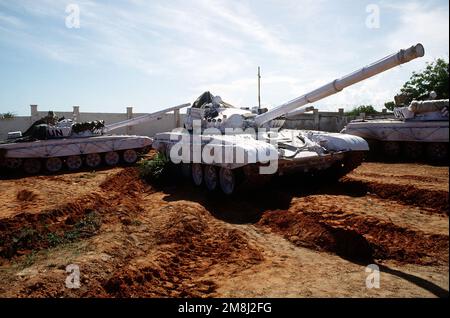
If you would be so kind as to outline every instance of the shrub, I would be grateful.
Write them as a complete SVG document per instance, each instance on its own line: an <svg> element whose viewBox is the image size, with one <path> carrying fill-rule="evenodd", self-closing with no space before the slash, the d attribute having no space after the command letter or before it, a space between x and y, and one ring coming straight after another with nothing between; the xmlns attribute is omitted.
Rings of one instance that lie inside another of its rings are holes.
<svg viewBox="0 0 450 318"><path fill-rule="evenodd" d="M0 119L11 119L15 118L15 114L11 112L5 112L7 113L0 114Z"/></svg>
<svg viewBox="0 0 450 318"><path fill-rule="evenodd" d="M151 159L147 160L141 160L138 164L139 171L142 178L149 180L159 180L165 171L168 161L162 153L159 153Z"/></svg>
<svg viewBox="0 0 450 318"><path fill-rule="evenodd" d="M357 116L361 113L365 113L367 115L377 114L378 113L374 108L372 105L362 105L352 109L352 110L346 113L346 115L351 116Z"/></svg>

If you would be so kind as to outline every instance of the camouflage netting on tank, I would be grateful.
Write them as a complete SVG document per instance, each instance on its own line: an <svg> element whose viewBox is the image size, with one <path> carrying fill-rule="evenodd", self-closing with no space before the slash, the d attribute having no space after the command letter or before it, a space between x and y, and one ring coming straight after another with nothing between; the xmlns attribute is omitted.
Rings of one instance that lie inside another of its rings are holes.
<svg viewBox="0 0 450 318"><path fill-rule="evenodd" d="M47 130L48 126L54 126L59 122L65 119L64 117L60 118L54 115L53 111L49 111L47 116L45 116L34 122L22 135L22 137L11 140L7 140L6 143L21 142L27 142L37 140L47 140Z"/></svg>
<svg viewBox="0 0 450 318"><path fill-rule="evenodd" d="M192 107L195 108L200 108L205 104L212 103L213 99L214 99L214 95L213 95L208 91L206 91L199 96L193 104Z"/></svg>
<svg viewBox="0 0 450 318"><path fill-rule="evenodd" d="M72 127L72 131L75 133L80 133L85 131L89 131L94 132L94 131L103 129L105 126L104 122L103 120L99 120L97 121L85 122L73 124Z"/></svg>
<svg viewBox="0 0 450 318"><path fill-rule="evenodd" d="M449 106L449 100L448 99L444 100L440 100L418 101L412 101L409 107L409 110L417 114L429 112L441 111L442 109L450 107Z"/></svg>

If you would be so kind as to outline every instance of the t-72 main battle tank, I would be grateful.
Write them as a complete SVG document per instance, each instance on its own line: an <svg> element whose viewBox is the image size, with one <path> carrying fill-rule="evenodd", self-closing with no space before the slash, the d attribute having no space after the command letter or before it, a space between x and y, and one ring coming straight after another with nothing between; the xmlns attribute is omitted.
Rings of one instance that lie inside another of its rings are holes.
<svg viewBox="0 0 450 318"><path fill-rule="evenodd" d="M274 175L281 175L295 171L311 173L328 173L337 177L341 176L352 170L362 162L364 154L369 150L367 142L360 137L344 134L302 130L282 129L286 115L293 112L297 113L310 109L306 104L314 102L336 93L349 86L389 69L424 55L424 48L420 43L405 50L400 51L359 70L323 86L271 110L237 108L221 100L220 96L214 96L207 92L200 96L188 110L185 120L185 127L171 132L160 133L155 136L152 147L167 156L175 164L181 163L181 171L190 173L195 184L199 185L203 184L211 191L220 187L225 194L232 194L241 181L252 181L256 183Z"/></svg>
<svg viewBox="0 0 450 318"><path fill-rule="evenodd" d="M372 157L382 159L413 161L423 159L431 163L443 163L448 162L449 130L449 115L448 111L449 103L449 99L444 100L436 100L414 101L408 106L394 108L394 119L355 120L349 123L342 131L342 133L350 134L364 138L369 143Z"/></svg>
<svg viewBox="0 0 450 318"><path fill-rule="evenodd" d="M90 168L96 168L102 163L102 159L107 166L115 166L121 159L125 163L131 164L137 160L138 154L146 149L150 149L152 139L146 136L126 135L114 135L106 133L122 127L131 126L158 119L162 114L188 106L190 104L185 104L120 122L107 125L102 121L75 123L70 119L59 119L51 112L45 117L35 122L28 130L23 133L19 131L8 133L8 139L0 143L0 167L5 167L11 169L23 168L26 173L35 174L44 166L48 172L55 173L61 170L65 164L69 170L76 170L82 167L83 163Z"/></svg>

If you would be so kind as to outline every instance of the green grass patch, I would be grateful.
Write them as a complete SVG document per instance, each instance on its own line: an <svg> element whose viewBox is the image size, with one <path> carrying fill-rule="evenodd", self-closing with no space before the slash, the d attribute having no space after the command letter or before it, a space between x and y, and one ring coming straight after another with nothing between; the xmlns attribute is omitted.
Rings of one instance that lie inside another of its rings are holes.
<svg viewBox="0 0 450 318"><path fill-rule="evenodd" d="M151 159L148 160L144 159L138 162L138 166L139 172L141 177L147 180L154 181L160 180L166 170L168 163L167 158L161 153L159 153Z"/></svg>

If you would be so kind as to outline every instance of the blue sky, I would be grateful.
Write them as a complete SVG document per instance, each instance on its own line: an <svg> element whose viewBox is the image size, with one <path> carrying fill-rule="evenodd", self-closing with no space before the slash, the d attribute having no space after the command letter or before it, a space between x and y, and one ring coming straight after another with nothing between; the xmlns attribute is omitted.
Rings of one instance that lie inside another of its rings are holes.
<svg viewBox="0 0 450 318"><path fill-rule="evenodd" d="M341 106L347 109L360 104L372 104L381 109L384 102L391 99L414 70L421 70L426 62L442 57L448 60L449 34L449 9L447 1L385 1L259 0L235 1L230 0L102 1L0 0L0 113L10 111L20 115L29 115L29 104L38 104L40 110L71 110L72 105L80 105L81 111L98 112L124 112L126 106L133 106L135 112L149 112L194 100L206 89L237 106L252 106L257 104L257 65L262 68L262 104L273 107L398 50L420 42L425 46L426 56L349 88L338 94L318 102L315 106L324 110L335 110ZM80 28L66 28L66 9L68 4L76 4L80 9ZM366 27L367 6L373 4L379 7L379 28Z"/></svg>

